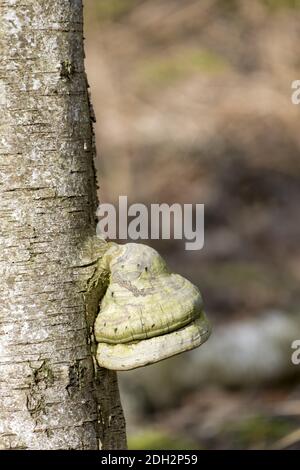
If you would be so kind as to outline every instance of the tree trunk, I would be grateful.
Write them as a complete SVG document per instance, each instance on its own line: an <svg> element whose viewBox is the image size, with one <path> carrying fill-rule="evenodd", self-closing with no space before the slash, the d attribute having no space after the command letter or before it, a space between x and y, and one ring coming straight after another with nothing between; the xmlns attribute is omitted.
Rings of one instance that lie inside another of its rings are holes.
<svg viewBox="0 0 300 470"><path fill-rule="evenodd" d="M94 150L91 117L84 67L82 0L0 0L1 19L0 34L1 67L0 72L0 319L0 449L96 449L100 447L108 449L125 447L125 424L120 403L116 375L109 371L96 369L92 357L93 341L92 328L94 319L86 312L85 291L94 269L92 252L89 260L81 261L80 254L83 246L95 231L96 188L93 162Z"/></svg>

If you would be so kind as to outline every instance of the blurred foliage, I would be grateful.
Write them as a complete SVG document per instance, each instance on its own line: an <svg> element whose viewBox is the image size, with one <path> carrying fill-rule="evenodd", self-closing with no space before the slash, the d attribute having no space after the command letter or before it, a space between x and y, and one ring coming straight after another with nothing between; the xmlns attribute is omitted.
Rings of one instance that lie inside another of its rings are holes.
<svg viewBox="0 0 300 470"><path fill-rule="evenodd" d="M157 86L168 85L172 84L176 81L188 77L192 74L202 72L209 74L219 74L229 69L228 63L219 55L212 51L207 49L200 49L196 50L191 48L180 51L173 55L169 55L168 57L152 58L141 64L138 71L138 75L145 85Z"/></svg>
<svg viewBox="0 0 300 470"><path fill-rule="evenodd" d="M223 430L223 433L227 434L237 448L249 448L253 447L260 448L265 448L282 438L291 432L296 427L291 422L286 419L280 418L268 417L260 415L256 415L240 421L235 421L233 424L227 423Z"/></svg>
<svg viewBox="0 0 300 470"><path fill-rule="evenodd" d="M131 12L136 5L138 0L94 0L93 3L94 11L96 16L99 21L110 21L112 22L120 20L122 17Z"/></svg>
<svg viewBox="0 0 300 470"><path fill-rule="evenodd" d="M205 270L205 277L203 274L202 281L204 284L214 286L219 285L223 288L238 288L245 293L256 290L260 292L267 290L276 288L283 295L287 288L297 288L296 281L292 284L293 280L283 272L271 271L262 263L235 261L237 262L212 263Z"/></svg>
<svg viewBox="0 0 300 470"><path fill-rule="evenodd" d="M110 22L115 22L120 20L125 16L131 13L134 8L143 2L140 0L85 0L85 4L89 3L96 16L99 21ZM300 0L259 0L259 2L272 11L276 11L280 9L296 9L300 7ZM216 6L225 11L234 12L238 10L241 4L240 0L216 0ZM142 0L146 2L148 0Z"/></svg>
<svg viewBox="0 0 300 470"><path fill-rule="evenodd" d="M137 434L129 436L128 443L128 448L134 450L196 450L200 447L195 443L191 441L181 437L177 436L173 436L169 434L160 431L152 430L145 430L144 432L140 432Z"/></svg>
<svg viewBox="0 0 300 470"><path fill-rule="evenodd" d="M300 7L300 0L261 0L266 6L272 10L285 9L283 8L294 9L292 8L296 9Z"/></svg>
<svg viewBox="0 0 300 470"><path fill-rule="evenodd" d="M259 0L259 2L269 9L275 11L281 9L295 9L300 7L300 0ZM234 12L238 10L241 4L240 0L217 0L217 5L225 10Z"/></svg>

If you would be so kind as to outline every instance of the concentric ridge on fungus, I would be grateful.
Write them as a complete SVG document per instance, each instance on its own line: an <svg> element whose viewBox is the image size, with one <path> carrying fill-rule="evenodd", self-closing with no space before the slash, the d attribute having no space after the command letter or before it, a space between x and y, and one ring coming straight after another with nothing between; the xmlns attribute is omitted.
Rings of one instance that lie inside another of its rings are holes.
<svg viewBox="0 0 300 470"><path fill-rule="evenodd" d="M170 273L164 261L158 253L150 247L142 244L129 243L124 245L114 245L105 253L103 261L109 274L109 281L107 289L100 305L100 310L95 323L95 336L98 343L97 360L100 366L110 369L119 370L126 370L143 366L200 346L208 337L210 333L210 328L203 310L202 298L198 289L190 282L177 274Z"/></svg>

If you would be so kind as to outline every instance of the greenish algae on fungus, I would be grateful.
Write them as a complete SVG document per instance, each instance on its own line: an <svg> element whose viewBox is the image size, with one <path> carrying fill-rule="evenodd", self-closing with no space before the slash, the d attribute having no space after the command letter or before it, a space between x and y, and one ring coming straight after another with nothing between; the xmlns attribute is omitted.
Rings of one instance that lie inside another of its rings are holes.
<svg viewBox="0 0 300 470"><path fill-rule="evenodd" d="M95 324L95 338L98 343L97 350L97 360L99 365L108 369L119 370L128 370L154 363L185 351L193 349L204 343L210 335L210 327L203 310L202 297L197 287L181 276L170 272L161 256L152 248L143 244L129 243L122 245L112 244L103 256L102 263L109 274L108 286L100 304L100 308Z"/></svg>

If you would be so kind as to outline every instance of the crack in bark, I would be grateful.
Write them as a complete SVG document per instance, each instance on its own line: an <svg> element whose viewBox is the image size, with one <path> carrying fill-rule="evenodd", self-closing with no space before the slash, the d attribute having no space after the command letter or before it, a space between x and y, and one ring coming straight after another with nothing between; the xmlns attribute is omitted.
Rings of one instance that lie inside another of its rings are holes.
<svg viewBox="0 0 300 470"><path fill-rule="evenodd" d="M30 390L27 396L27 400L26 405L28 411L37 425L39 417L43 414L46 414L45 406L46 402L44 392L47 388L53 384L54 380L54 376L52 371L48 360L44 360L40 366L36 368L33 367L32 379L30 386Z"/></svg>

